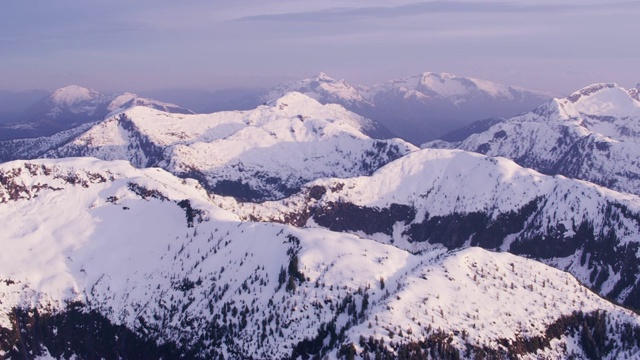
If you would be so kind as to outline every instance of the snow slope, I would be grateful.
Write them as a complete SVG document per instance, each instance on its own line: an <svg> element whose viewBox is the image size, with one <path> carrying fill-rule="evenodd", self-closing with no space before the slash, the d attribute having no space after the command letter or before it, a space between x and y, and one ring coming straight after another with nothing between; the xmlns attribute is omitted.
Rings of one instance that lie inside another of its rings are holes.
<svg viewBox="0 0 640 360"><path fill-rule="evenodd" d="M290 91L301 92L323 103L335 103L380 123L395 135L415 144L420 144L428 140L432 140L448 132L480 119L497 117L512 116L537 107L551 97L547 94L516 87L512 87L484 80L462 77L444 73L440 74L425 72L425 73L372 86L351 85L343 80L336 80L322 73L314 77L282 84L267 91L259 97L261 102L270 101Z"/></svg>
<svg viewBox="0 0 640 360"><path fill-rule="evenodd" d="M370 110L375 106L365 97L367 89L362 86L352 86L343 79L337 80L330 77L326 74L321 72L317 75L310 78L284 83L267 90L258 96L258 103L265 104L272 102L290 92L299 92L314 99L323 104L338 104L355 113L366 116L372 114ZM384 139L394 137L393 133L380 123L374 120L367 119L367 125L361 130L367 135L373 138Z"/></svg>
<svg viewBox="0 0 640 360"><path fill-rule="evenodd" d="M247 220L274 221L305 227L321 227L365 236L415 252L437 248L454 249L475 246L509 252L535 258L570 272L583 282L602 294L636 308L640 307L640 289L637 284L640 259L637 251L640 246L640 197L620 193L586 182L543 175L533 170L523 168L505 158L492 158L464 151L425 149L405 156L388 164L369 176L346 179L321 179L307 184L298 194L280 201L260 204L242 204L226 198L216 198L217 203Z"/></svg>
<svg viewBox="0 0 640 360"><path fill-rule="evenodd" d="M50 136L9 140L0 141L0 162L3 162L20 159L31 159L40 157L49 151L54 150L62 146L88 130L97 123L86 123L70 129L61 131Z"/></svg>
<svg viewBox="0 0 640 360"><path fill-rule="evenodd" d="M75 114L82 114L97 120L107 115L104 111L113 112L137 106L144 106L167 112L180 113L193 113L192 111L182 108L177 105L140 97L134 93L111 94L103 94L91 89L86 88L75 85L69 85L55 91L39 105L35 107L47 106L45 116L53 118L58 118L70 113Z"/></svg>
<svg viewBox="0 0 640 360"><path fill-rule="evenodd" d="M376 92L388 90L389 88L402 89L408 92L414 91L425 96L433 95L450 98L452 102L457 104L472 100L470 97L476 96L480 93L487 94L496 98L502 98L516 100L526 91L533 93L533 91L508 86L484 80L466 77L459 77L454 74L425 72L421 74L405 78L390 81L377 86L371 91ZM546 96L542 93L538 93L539 96Z"/></svg>
<svg viewBox="0 0 640 360"><path fill-rule="evenodd" d="M101 120L112 112L119 111L136 106L144 106L172 113L193 113L192 111L182 108L177 105L140 97L133 93L113 94L104 94L94 90L75 85L71 85L58 89L23 112L16 116L21 121L4 125L0 128L1 132L0 140L7 140L48 136L63 130L67 130L80 125Z"/></svg>
<svg viewBox="0 0 640 360"><path fill-rule="evenodd" d="M550 98L548 94L473 78L459 77L451 74L426 72L421 74L391 81L374 86L369 90L367 98L376 105L376 111L381 113L378 117L370 116L380 121L399 136L415 144L435 139L451 131L469 124L474 121L488 118L513 116L536 107Z"/></svg>
<svg viewBox="0 0 640 360"><path fill-rule="evenodd" d="M323 105L301 93L289 93L276 101L249 111L222 112L204 115L177 115L142 107L133 108L97 124L65 145L45 153L46 157L92 156L107 160L122 159L129 160L137 167L158 166L180 176L197 178L210 190L216 193L231 195L246 200L278 199L294 192L305 182L322 177L348 177L368 174L388 162L417 149L400 139L374 140L363 134L367 120L337 105Z"/></svg>
<svg viewBox="0 0 640 360"><path fill-rule="evenodd" d="M278 85L266 91L260 98L263 102L267 103L275 100L290 92L300 92L322 103L333 103L340 104L348 108L362 108L373 105L361 94L363 87L352 86L343 79L337 80L330 77L322 72L315 76L302 80L294 81Z"/></svg>
<svg viewBox="0 0 640 360"><path fill-rule="evenodd" d="M191 358L245 357L284 358L318 354L334 358L353 349L361 355L385 351L395 357L416 347L440 357L455 354L465 356L514 353L523 358L585 356L614 359L635 354L640 350L628 332L640 331L640 318L633 312L617 307L583 287L574 277L538 262L504 253L493 253L477 248L450 252L439 250L416 254L359 237L317 229L296 229L286 225L242 222L234 215L213 205L204 190L192 180L181 180L160 169L135 169L124 161L111 162L78 158L57 160L18 161L0 164L0 218L5 225L0 240L0 311L0 333L9 336L0 341L0 355L13 357L21 347L23 356L82 356L71 337L60 350L54 340L67 334L65 325L49 329L20 323L68 313L82 303L84 316L74 313L78 322L90 315L126 327L142 338L177 347L177 354ZM32 331L39 331L41 344L12 339L18 323L25 338ZM110 334L97 332L91 341L96 348L108 342ZM90 336L99 328L85 328L83 336ZM21 314L16 308L30 310Z"/></svg>
<svg viewBox="0 0 640 360"><path fill-rule="evenodd" d="M531 112L495 123L486 130L469 136L463 140L456 142L433 141L422 146L433 148L456 148L478 152L491 156L502 156L512 159L522 166L529 167L547 174L559 174L596 183L619 191L639 194L640 182L640 148L638 144L640 133L640 101L634 97L634 90L628 91L614 84L596 84L580 90L565 98L555 99Z"/></svg>

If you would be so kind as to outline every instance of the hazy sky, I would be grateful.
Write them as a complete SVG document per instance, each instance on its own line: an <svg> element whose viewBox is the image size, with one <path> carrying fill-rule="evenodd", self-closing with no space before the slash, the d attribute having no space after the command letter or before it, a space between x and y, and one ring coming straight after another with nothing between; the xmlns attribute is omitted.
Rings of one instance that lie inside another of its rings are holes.
<svg viewBox="0 0 640 360"><path fill-rule="evenodd" d="M559 93L567 93L594 82L616 82L625 87L635 86L640 80L639 59L640 1L499 1L390 1L368 0L345 1L201 0L40 0L20 1L0 0L0 89L55 88L73 83L105 91L174 88L218 89L227 87L264 86L290 79L308 77L323 71L336 78L344 78L353 83L371 84L427 71L446 72Z"/></svg>

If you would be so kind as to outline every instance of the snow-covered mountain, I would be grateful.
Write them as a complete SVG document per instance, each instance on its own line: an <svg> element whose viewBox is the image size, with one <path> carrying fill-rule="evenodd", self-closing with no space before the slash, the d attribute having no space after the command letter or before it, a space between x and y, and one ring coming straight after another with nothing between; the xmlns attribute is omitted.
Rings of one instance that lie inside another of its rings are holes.
<svg viewBox="0 0 640 360"><path fill-rule="evenodd" d="M492 250L505 251L537 259L573 274L581 281L604 296L640 309L640 254L640 197L620 193L589 183L561 177L550 177L522 167L505 158L492 158L464 151L425 149L405 156L381 168L372 175L348 179L321 179L307 184L300 193L279 201L260 204L241 204L225 198L215 199L219 205L233 211L245 220L279 222L304 227L320 227L367 237L414 252L440 248L453 249L477 246Z"/></svg>
<svg viewBox="0 0 640 360"><path fill-rule="evenodd" d="M257 96L257 103L269 103L291 92L298 92L306 95L314 99L323 104L338 104L355 113L366 116L372 114L373 104L365 97L368 91L367 87L361 86L352 86L343 79L337 80L322 72L313 77L301 80L284 83L267 90L263 93ZM370 137L375 138L384 139L394 137L393 133L389 131L387 127L376 121L372 121L372 125L367 133Z"/></svg>
<svg viewBox="0 0 640 360"><path fill-rule="evenodd" d="M488 118L513 116L536 107L551 98L548 94L473 78L461 77L445 73L440 74L425 72L425 73L373 86L367 96L375 106L376 116L368 115L381 122L399 136L415 144L435 139L451 131L469 124L474 121Z"/></svg>
<svg viewBox="0 0 640 360"><path fill-rule="evenodd" d="M124 162L77 159L18 161L0 164L0 218L4 226L0 241L0 356L10 358L52 357L57 358L231 358L388 357L429 356L433 358L564 358L615 359L635 356L639 351L640 317L590 292L569 274L526 258L474 248L461 251L437 250L416 254L356 236L316 228L298 229L287 225L243 222L237 216L213 205L206 192L193 180L184 181L160 169L136 169Z"/></svg>
<svg viewBox="0 0 640 360"><path fill-rule="evenodd" d="M25 150L11 153L11 159L26 159L40 157L68 157L89 156L109 160L128 160L137 167L159 166L181 177L191 177L200 180L207 189L215 193L234 196L240 199L255 201L280 198L293 193L308 181L324 177L349 177L369 174L386 163L418 149L400 139L374 140L364 134L372 122L335 104L323 105L301 93L289 93L278 100L250 111L223 112L205 115L172 114L146 107L137 107L118 113L82 132L56 134L52 138L29 141L4 142L3 148Z"/></svg>
<svg viewBox="0 0 640 360"><path fill-rule="evenodd" d="M144 106L172 113L193 113L192 111L182 108L177 105L157 101L140 97L133 93L113 94L104 94L93 90L75 85L71 85L58 89L20 114L20 122L3 125L0 129L0 140L48 136L60 131L69 129L85 123L98 121L115 111L119 111L136 106Z"/></svg>
<svg viewBox="0 0 640 360"><path fill-rule="evenodd" d="M478 99L520 99L511 88L450 75L429 73L371 88L352 86L322 74L313 81L292 82L269 95L278 97L252 110L183 115L132 94L109 96L75 86L52 95L49 115L71 120L73 114L109 114L49 136L0 142L0 160L41 158L0 163L0 310L0 358L357 358L572 358L605 359L632 358L640 352L640 316L606 299L640 310L640 197L627 189L637 188L635 137L640 134L638 88L628 91L609 84L595 85L511 119L490 118L450 136L466 138L458 143L429 143L434 147L462 147L469 140L469 150L516 149L533 155L532 167L550 164L559 153L568 175L593 182L546 175L506 159L455 149L421 149L399 139L377 140L367 136L378 130L376 123L329 101L376 110L386 91L423 104L438 98L459 109ZM286 92L291 86L308 93ZM592 182L625 191L620 193Z"/></svg>
<svg viewBox="0 0 640 360"><path fill-rule="evenodd" d="M483 153L492 156L502 156L512 159L523 166L535 169L545 174L559 174L569 177L585 180L620 191L640 195L640 149L638 145L640 137L640 100L637 99L638 89L626 90L614 84L596 84L580 90L565 98L554 99L528 113L508 119L504 119L457 142L434 141L423 145L423 147L440 148L456 148Z"/></svg>
<svg viewBox="0 0 640 360"><path fill-rule="evenodd" d="M512 116L533 109L551 98L548 94L500 84L484 80L462 77L444 73L440 74L427 72L415 76L394 80L370 87L349 84L344 80L336 80L323 73L311 78L282 84L267 91L259 97L259 101L270 101L290 91L301 92L323 103L337 103L350 110L377 121L397 136L416 144L435 139L448 132L469 124L474 121L487 118Z"/></svg>
<svg viewBox="0 0 640 360"><path fill-rule="evenodd" d="M60 147L90 129L95 123L86 123L70 129L61 131L53 135L33 138L29 138L9 140L0 141L0 162L3 162L20 159L31 159L43 156L46 152L54 150Z"/></svg>
<svg viewBox="0 0 640 360"><path fill-rule="evenodd" d="M368 89L361 86L352 86L343 79L337 80L330 77L326 74L322 72L313 77L281 84L268 90L259 97L264 102L268 102L278 98L285 94L293 91L302 93L324 104L329 103L333 103L340 104L354 112L358 109L363 109L373 106L365 97L362 93Z"/></svg>

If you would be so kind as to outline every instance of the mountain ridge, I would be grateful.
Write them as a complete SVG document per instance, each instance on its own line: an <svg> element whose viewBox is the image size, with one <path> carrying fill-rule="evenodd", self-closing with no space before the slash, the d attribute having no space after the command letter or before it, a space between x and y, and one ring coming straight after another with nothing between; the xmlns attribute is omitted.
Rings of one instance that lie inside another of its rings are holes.
<svg viewBox="0 0 640 360"><path fill-rule="evenodd" d="M323 103L335 102L350 110L377 121L398 136L417 145L436 138L450 131L474 121L489 117L510 116L532 109L550 98L548 94L473 78L460 77L445 73L439 74L426 72L421 74L394 80L371 86L351 85L344 80L336 80L323 73L307 79L280 84L259 96L260 101L265 102L290 91L298 91L306 94Z"/></svg>
<svg viewBox="0 0 640 360"><path fill-rule="evenodd" d="M481 153L491 156L502 156L512 159L523 166L532 168L547 174L558 174L585 180L620 191L638 194L637 190L640 183L640 165L636 160L640 155L637 150L635 144L640 134L640 102L632 96L633 91L628 91L614 84L596 84L584 88L567 97L553 100L528 113L508 119L499 120L487 127L479 127L480 132L470 131L468 136L464 139L452 142L436 141L423 144L422 148L458 148Z"/></svg>
<svg viewBox="0 0 640 360"><path fill-rule="evenodd" d="M640 316L617 304L640 310L640 196L603 187L617 181L604 165L592 166L606 181L600 184L526 168L507 158L454 149L420 149L400 139L376 140L366 134L376 123L337 104L324 104L304 94L291 91L252 110L201 114L176 114L138 104L131 93L112 100L114 110L108 117L46 137L2 143L3 156L48 157L0 163L0 220L5 224L0 247L0 342L0 357L117 357L186 358L407 358L427 355L436 358L567 358L614 359L635 356L640 350ZM486 120L457 134L489 138L486 149L507 140L520 146L553 146L572 171L584 165L569 158L579 153L583 160L619 160L616 150L636 142L637 94L612 84L595 84L515 118ZM411 81L451 94L467 94L454 75L423 73ZM59 94L59 103L83 106L98 95L72 86ZM407 87L393 87L397 93L424 100L429 95ZM479 82L478 87L501 95L504 91ZM625 166L633 165L633 151L627 150ZM333 80L321 73L316 87Z"/></svg>
<svg viewBox="0 0 640 360"><path fill-rule="evenodd" d="M636 287L640 258L635 253L639 247L640 200L637 196L618 192L589 183L561 177L549 177L530 169L523 168L506 158L493 158L458 150L441 150L425 149L407 155L382 167L371 175L347 179L320 179L305 185L299 193L281 200L259 204L242 204L228 198L216 198L216 203L249 221L281 222L301 227L315 227L356 234L417 253L434 249L454 249L478 246L491 250L505 251L533 258L569 272L603 295L635 308L640 308L640 288Z"/></svg>
<svg viewBox="0 0 640 360"><path fill-rule="evenodd" d="M79 134L74 133L64 138L63 146L47 148L45 152L15 154L13 158L92 156L108 160L123 159L131 161L136 167L160 166L180 176L196 178L213 193L230 195L247 200L261 200L282 197L293 192L307 181L321 177L332 176L347 177L370 173L380 166L418 148L399 139L374 140L362 133L373 126L372 122L335 104L323 105L301 93L289 93L278 100L249 111L222 112L206 115L171 114L142 107L137 107L117 114Z"/></svg>
<svg viewBox="0 0 640 360"><path fill-rule="evenodd" d="M17 356L20 348L28 356L89 356L77 338L92 342L100 349L124 334L133 344L156 344L148 354L212 358L244 356L292 358L311 356L346 357L351 350L362 356L383 352L393 357L405 353L430 352L436 356L486 357L513 354L525 359L541 356L572 356L612 358L634 354L640 346L624 334L640 330L640 316L607 302L585 288L571 275L525 258L476 248L457 251L440 250L418 255L356 236L317 229L298 229L285 225L242 222L235 215L212 204L206 192L194 181L183 181L160 169L135 169L124 161L112 162L78 158L19 161L0 164L0 218L7 219L36 210L37 219L22 217L7 223L2 244L12 252L2 252L0 292L4 295L0 315L0 355ZM54 318L65 314L76 319L75 327ZM39 326L24 326L23 337L14 337L16 327L30 323ZM116 342L122 354L135 350ZM69 339L63 346L54 341L60 337ZM139 232L153 228L153 234Z"/></svg>
<svg viewBox="0 0 640 360"><path fill-rule="evenodd" d="M71 129L82 124L98 121L114 112L120 111L135 106L144 106L175 113L194 113L190 110L184 109L177 105L140 97L134 93L104 94L94 90L76 85L71 85L57 89L46 97L35 103L18 115L16 121L1 125L2 134L0 140L7 140L50 136L58 132Z"/></svg>

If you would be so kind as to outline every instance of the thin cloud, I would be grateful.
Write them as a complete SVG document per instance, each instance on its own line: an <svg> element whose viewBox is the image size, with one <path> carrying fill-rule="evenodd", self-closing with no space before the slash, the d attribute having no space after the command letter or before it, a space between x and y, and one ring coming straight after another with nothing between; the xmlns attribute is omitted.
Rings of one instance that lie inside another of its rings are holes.
<svg viewBox="0 0 640 360"><path fill-rule="evenodd" d="M552 13L591 10L607 10L640 9L640 1L603 4L550 4L530 5L518 3L494 2L471 3L467 2L433 1L390 7L334 8L315 11L257 15L238 18L233 21L311 22L332 22L365 18L395 18L423 14L446 13Z"/></svg>
<svg viewBox="0 0 640 360"><path fill-rule="evenodd" d="M459 29L451 29L420 31L379 31L360 33L347 33L324 35L312 35L294 36L283 38L273 40L273 43L284 45L303 45L310 42L315 45L322 44L331 45L336 43L353 45L389 43L416 43L416 41L463 39L492 39L508 37L519 37L523 35L553 33L552 29L541 27L523 27L518 29L514 29L509 27L493 27L489 28Z"/></svg>

